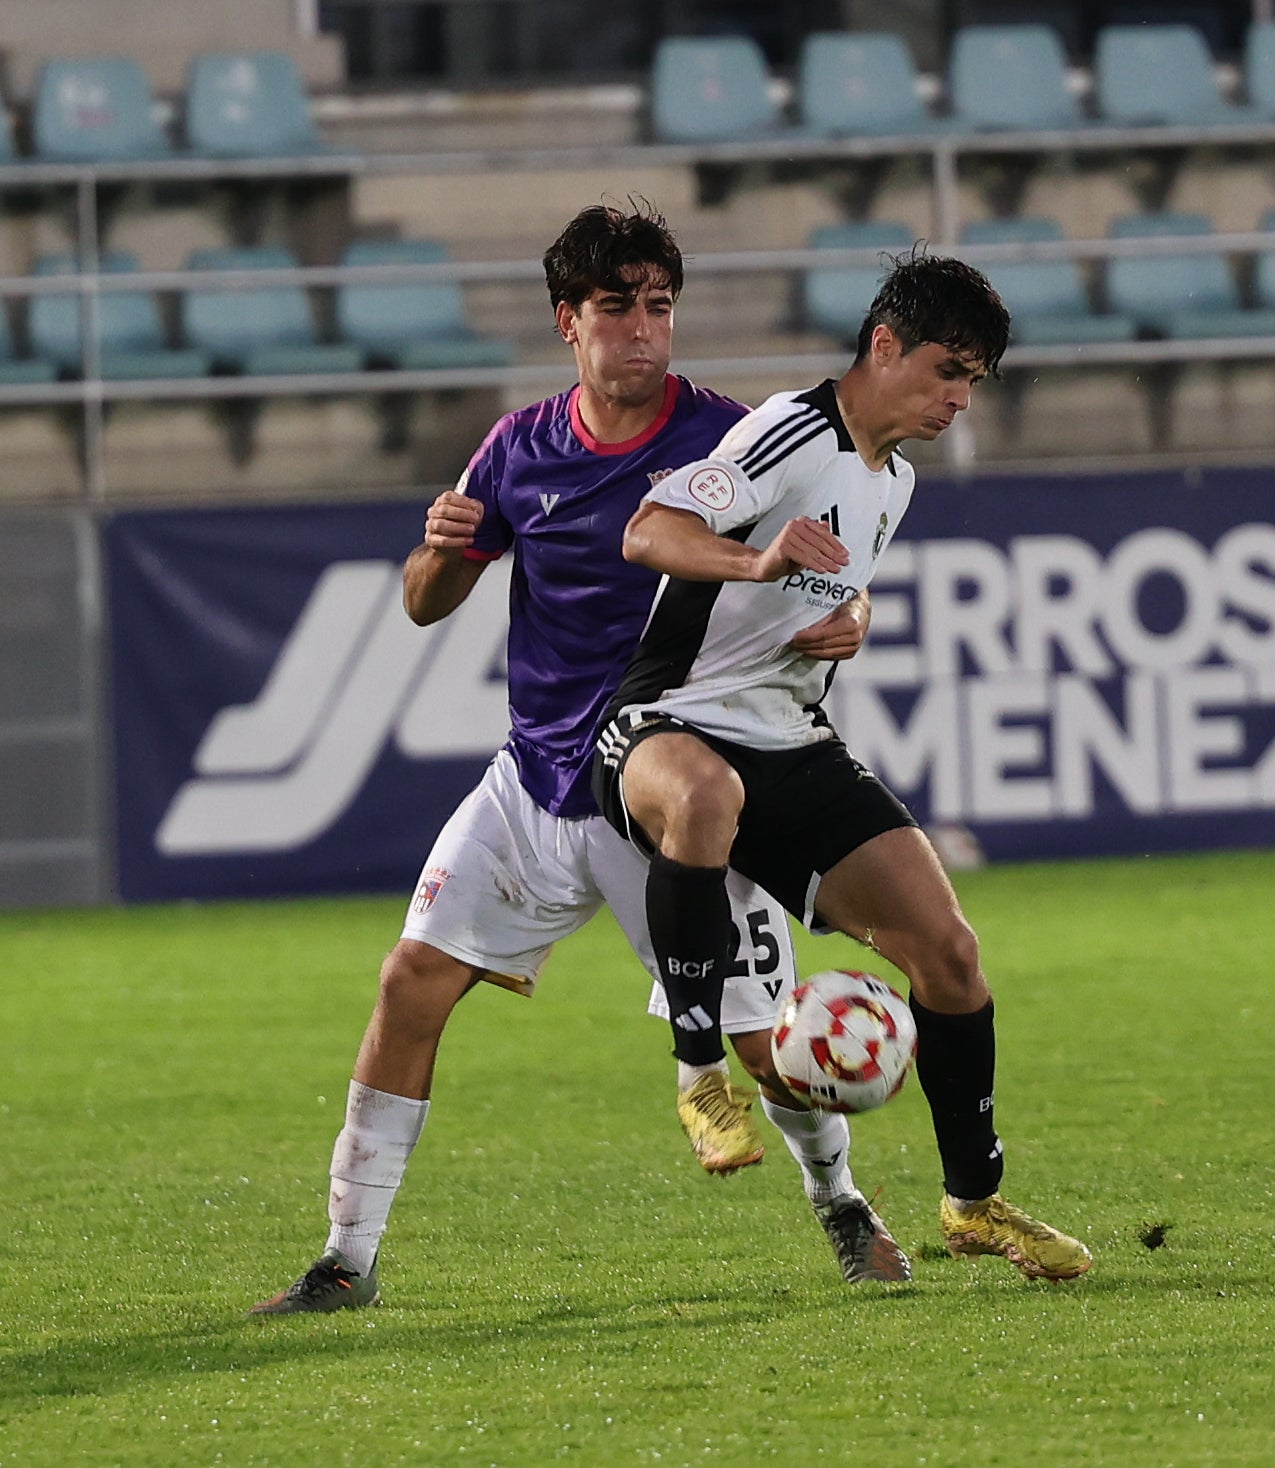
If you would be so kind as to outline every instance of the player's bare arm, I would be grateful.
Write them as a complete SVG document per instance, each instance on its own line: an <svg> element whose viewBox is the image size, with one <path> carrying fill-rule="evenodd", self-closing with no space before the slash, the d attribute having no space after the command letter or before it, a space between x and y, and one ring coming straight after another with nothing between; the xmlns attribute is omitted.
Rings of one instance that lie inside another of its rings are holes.
<svg viewBox="0 0 1275 1468"><path fill-rule="evenodd" d="M445 618L465 600L487 564L486 560L468 559L462 554L472 543L483 514L483 504L449 489L439 495L427 510L424 540L409 555L403 569L404 605L414 623L425 626Z"/></svg>
<svg viewBox="0 0 1275 1468"><path fill-rule="evenodd" d="M871 616L870 593L865 589L811 625L798 631L792 639L792 646L812 659L834 661L852 659L860 649L866 636Z"/></svg>
<svg viewBox="0 0 1275 1468"><path fill-rule="evenodd" d="M625 559L684 580L772 582L798 568L835 573L848 564L849 554L824 523L806 516L787 522L769 546L761 551L715 533L696 513L648 501L642 504L627 525L623 545Z"/></svg>

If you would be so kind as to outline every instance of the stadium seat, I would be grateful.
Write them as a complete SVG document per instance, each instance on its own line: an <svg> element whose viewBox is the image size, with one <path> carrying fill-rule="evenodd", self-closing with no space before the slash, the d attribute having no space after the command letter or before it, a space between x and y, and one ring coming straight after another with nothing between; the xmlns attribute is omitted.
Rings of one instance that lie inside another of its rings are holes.
<svg viewBox="0 0 1275 1468"><path fill-rule="evenodd" d="M1275 242L1271 250L1259 252L1254 258L1253 283L1254 300L1257 306L1264 309L1275 309ZM1259 229L1275 232L1275 209L1265 211L1258 223Z"/></svg>
<svg viewBox="0 0 1275 1468"><path fill-rule="evenodd" d="M806 270L802 291L802 308L805 321L813 328L827 332L846 342L854 341L885 273L884 262L866 265L817 267ZM895 253L910 249L915 237L905 225L891 222L865 222L821 227L810 235L809 246L813 249L867 249Z"/></svg>
<svg viewBox="0 0 1275 1468"><path fill-rule="evenodd" d="M1275 117L1275 21L1254 23L1249 29L1246 38L1244 53L1245 88L1249 105L1264 119Z"/></svg>
<svg viewBox="0 0 1275 1468"><path fill-rule="evenodd" d="M53 363L16 356L7 316L0 301L0 385L9 386L27 385L50 382L56 377L56 369Z"/></svg>
<svg viewBox="0 0 1275 1468"><path fill-rule="evenodd" d="M477 332L467 322L462 291L457 281L443 280L396 284L352 283L338 288L335 302L339 338L360 348L371 365L389 365L406 369L501 366L513 360L512 344ZM343 263L350 266L404 265L441 263L448 258L446 249L437 242L425 240L357 241L346 250Z"/></svg>
<svg viewBox="0 0 1275 1468"><path fill-rule="evenodd" d="M1033 24L1046 25L1056 32L1070 56L1079 56L1084 48L1083 42L1086 28L1081 12L1086 0L1031 0L1030 19ZM1024 23L1024 0L948 0L949 25L953 32L974 25L1018 25Z"/></svg>
<svg viewBox="0 0 1275 1468"><path fill-rule="evenodd" d="M151 91L145 74L138 62L124 58L94 58L78 60L65 59L46 62L39 75L32 112L32 133L35 155L47 161L129 161L168 156L172 150L154 115Z"/></svg>
<svg viewBox="0 0 1275 1468"><path fill-rule="evenodd" d="M679 143L704 143L761 137L777 129L778 110L769 90L770 79L762 51L756 42L745 36L667 37L656 48L651 81L651 114L653 135L660 141Z"/></svg>
<svg viewBox="0 0 1275 1468"><path fill-rule="evenodd" d="M14 161L17 155L14 143L12 123L9 114L2 97L0 97L0 166Z"/></svg>
<svg viewBox="0 0 1275 1468"><path fill-rule="evenodd" d="M287 54L276 52L201 55L193 59L188 76L185 121L186 142L198 154L215 157L280 157L304 155L322 150L296 66Z"/></svg>
<svg viewBox="0 0 1275 1468"><path fill-rule="evenodd" d="M347 344L319 343L307 291L302 285L264 283L237 287L189 288L182 295L182 318L185 337L190 344L207 353L217 367L259 376L358 371L363 366L360 348ZM289 251L277 246L197 250L187 262L191 271L273 270L295 268L297 263Z"/></svg>
<svg viewBox="0 0 1275 1468"><path fill-rule="evenodd" d="M1212 57L1202 35L1191 25L1110 25L1098 32L1093 69L1097 109L1102 121L1122 125L1205 125L1248 121L1256 114L1225 101L1220 95L1214 73Z"/></svg>
<svg viewBox="0 0 1275 1468"><path fill-rule="evenodd" d="M1066 56L1059 36L1046 25L1025 24L996 26L970 26L956 32L951 51L948 84L953 117L962 127L979 130L1016 130L1069 129L1082 124L1079 106L1068 88Z"/></svg>
<svg viewBox="0 0 1275 1468"><path fill-rule="evenodd" d="M880 136L922 134L941 125L927 110L917 90L918 78L914 60L904 39L892 33L822 32L808 35L801 50L796 88L801 126L805 131L818 136Z"/></svg>
<svg viewBox="0 0 1275 1468"><path fill-rule="evenodd" d="M1191 339L1275 334L1275 309L1243 310L1237 286L1225 254L1219 253L1154 255L1114 258L1108 261L1106 281L1107 302L1112 310L1132 317L1144 333L1172 338ZM1108 233L1112 239L1195 237L1212 233L1210 221L1202 214L1165 212L1121 217L1113 220Z"/></svg>
<svg viewBox="0 0 1275 1468"><path fill-rule="evenodd" d="M194 349L169 350L154 295L146 291L104 291L100 292L98 309L100 369L103 379L189 378L204 375L210 367L207 357ZM80 292L34 295L29 304L29 334L33 356L50 362L63 373L79 375L83 366L81 325L82 299ZM53 253L36 259L33 273L42 276L76 274L78 267L74 255ZM137 271L137 259L123 252L105 252L98 261L101 274L119 274Z"/></svg>
<svg viewBox="0 0 1275 1468"><path fill-rule="evenodd" d="M1136 334L1136 325L1129 317L1093 313L1080 266L1072 259L979 264L1009 307L1013 319L1012 338L1017 345L1043 345L1131 340ZM1014 243L1027 244L1063 240L1061 224L1052 218L1021 218L970 223L961 232L961 243L967 245Z"/></svg>

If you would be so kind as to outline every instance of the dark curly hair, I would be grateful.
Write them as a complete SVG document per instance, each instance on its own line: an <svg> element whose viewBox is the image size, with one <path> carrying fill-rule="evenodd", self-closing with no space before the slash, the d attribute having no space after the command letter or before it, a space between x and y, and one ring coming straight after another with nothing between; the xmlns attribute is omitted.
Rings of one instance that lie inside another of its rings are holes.
<svg viewBox="0 0 1275 1468"><path fill-rule="evenodd" d="M920 243L909 254L890 258L891 268L872 303L858 335L856 362L868 354L874 327L883 323L902 340L905 352L925 343L936 343L950 349L955 355L976 359L994 377L1009 341L1010 315L999 294L981 272L957 258L926 254Z"/></svg>
<svg viewBox="0 0 1275 1468"><path fill-rule="evenodd" d="M683 286L683 263L680 249L662 214L644 198L628 198L629 213L614 205L598 204L580 210L542 257L552 307L564 300L574 312L597 289L633 296L643 280L668 289L676 299ZM635 266L643 273L637 282L625 277Z"/></svg>

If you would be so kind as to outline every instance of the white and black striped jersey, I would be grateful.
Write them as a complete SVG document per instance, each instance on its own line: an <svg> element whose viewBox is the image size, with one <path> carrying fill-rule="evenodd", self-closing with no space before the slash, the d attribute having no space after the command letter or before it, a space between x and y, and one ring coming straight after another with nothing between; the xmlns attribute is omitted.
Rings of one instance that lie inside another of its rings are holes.
<svg viewBox="0 0 1275 1468"><path fill-rule="evenodd" d="M714 736L760 749L792 748L831 735L821 704L837 664L805 657L792 649L791 638L866 587L909 502L914 482L912 466L895 454L880 471L871 471L857 452L839 410L833 380L806 391L777 393L730 429L712 455L662 478L645 499L698 514L716 532L764 549L788 521L803 515L825 521L850 554L849 564L838 574L797 571L772 583L661 580L641 642L604 719L641 710L660 710Z"/></svg>

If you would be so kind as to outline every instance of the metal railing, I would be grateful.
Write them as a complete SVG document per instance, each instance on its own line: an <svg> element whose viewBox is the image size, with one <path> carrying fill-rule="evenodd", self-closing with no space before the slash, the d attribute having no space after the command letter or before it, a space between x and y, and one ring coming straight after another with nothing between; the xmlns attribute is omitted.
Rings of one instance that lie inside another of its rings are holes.
<svg viewBox="0 0 1275 1468"><path fill-rule="evenodd" d="M1085 128L1063 131L833 140L790 135L732 144L473 150L383 154L333 152L288 159L219 160L181 157L111 164L50 164L30 161L0 166L0 188L67 187L75 190L78 273L0 278L0 297L81 294L81 375L77 381L0 386L0 406L75 404L84 412L84 485L91 499L104 495L103 410L105 403L484 389L534 390L564 377L562 360L488 368L421 369L255 376L103 380L100 299L104 292L173 292L282 285L327 289L359 284L403 284L444 280L477 284L542 280L541 263L523 259L405 264L271 268L258 271L191 270L100 273L97 194L103 183L394 175L661 164L716 165L823 159L828 165L917 153L932 158L934 195L932 244L981 265L1068 260L1082 262L1134 257L1263 253L1275 249L1275 232L1251 231L1182 236L958 245L957 165L960 157L987 154L1239 144L1275 149L1275 122L1209 128ZM1275 358L1275 337L1257 337L1013 347L1005 358L1005 369ZM877 249L804 249L696 253L692 263L696 276L878 265L882 253ZM735 356L678 360L678 369L712 381L766 372L795 377L836 369L845 351L777 356Z"/></svg>

